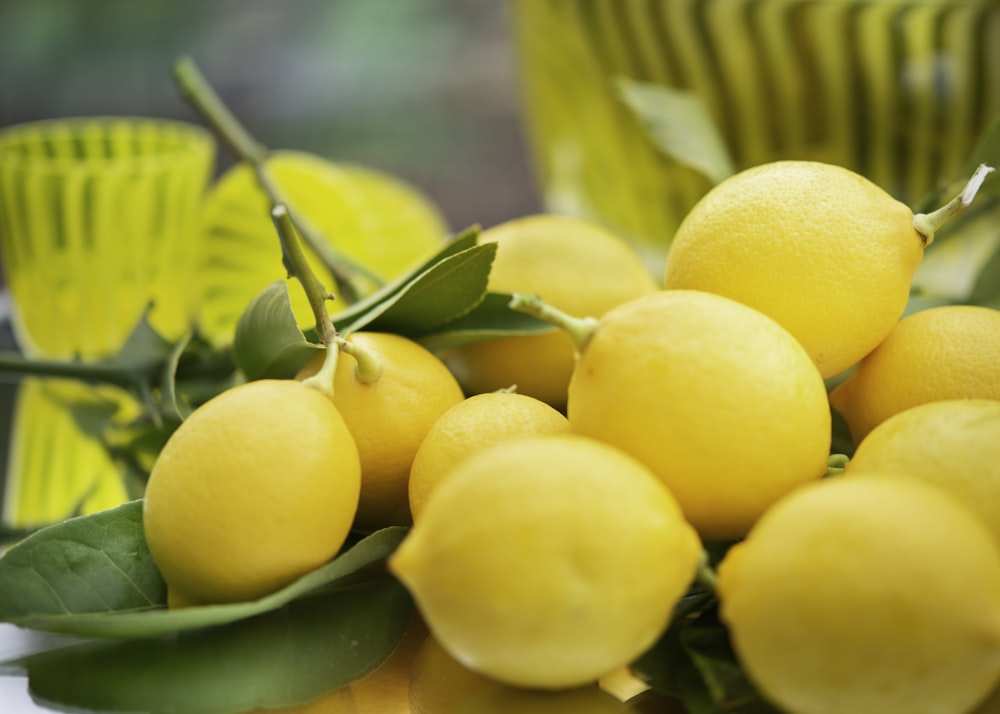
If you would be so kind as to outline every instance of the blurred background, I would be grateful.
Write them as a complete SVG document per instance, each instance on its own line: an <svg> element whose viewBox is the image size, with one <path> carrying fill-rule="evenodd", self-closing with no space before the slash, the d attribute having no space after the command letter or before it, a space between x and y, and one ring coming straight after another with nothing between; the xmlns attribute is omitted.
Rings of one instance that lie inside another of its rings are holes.
<svg viewBox="0 0 1000 714"><path fill-rule="evenodd" d="M168 72L177 56L191 55L218 92L256 137L271 148L296 149L385 170L419 186L436 202L456 231L474 223L488 225L535 210L539 204L519 120L519 96L506 1L488 0L176 0L0 0L0 127L31 120L76 115L140 115L198 120L176 93ZM232 162L232 155L220 150L220 169Z"/></svg>

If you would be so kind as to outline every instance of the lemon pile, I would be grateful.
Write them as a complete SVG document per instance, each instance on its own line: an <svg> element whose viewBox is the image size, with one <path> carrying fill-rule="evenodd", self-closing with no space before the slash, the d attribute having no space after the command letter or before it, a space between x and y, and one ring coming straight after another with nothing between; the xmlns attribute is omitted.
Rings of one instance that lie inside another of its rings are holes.
<svg viewBox="0 0 1000 714"><path fill-rule="evenodd" d="M358 332L332 346L338 359L331 383L318 385L325 354L292 379L252 382L223 393L196 411L171 438L154 467L146 497L146 537L177 606L258 598L336 555L350 530L369 532L392 524L410 528L387 567L408 589L441 654L497 686L550 690L592 686L634 662L666 633L680 600L694 587L711 589L738 661L765 700L789 714L971 712L1000 681L1000 310L970 306L939 307L904 316L914 272L936 227L857 174L825 163L783 161L752 168L721 183L694 207L677 232L659 285L624 240L580 219L551 215L528 216L486 229L480 239L498 243L490 290L516 294L511 306L553 323L549 333L489 340L437 353L399 335ZM830 469L834 412L848 423L854 447L842 474ZM715 577L707 552L722 552Z"/></svg>

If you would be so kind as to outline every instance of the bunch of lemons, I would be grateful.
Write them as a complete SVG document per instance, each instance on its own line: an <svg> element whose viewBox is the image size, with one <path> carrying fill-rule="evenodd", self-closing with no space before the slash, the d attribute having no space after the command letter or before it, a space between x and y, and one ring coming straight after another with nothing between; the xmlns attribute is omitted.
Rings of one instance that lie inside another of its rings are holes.
<svg viewBox="0 0 1000 714"><path fill-rule="evenodd" d="M494 339L435 353L399 335L358 332L328 348L340 352L332 382L315 389L322 358L292 379L255 381L225 392L196 411L170 439L153 468L146 496L146 537L177 606L261 597L337 554L349 533L402 524L411 529L387 565L409 590L435 641L457 662L492 681L536 690L590 686L631 663L659 639L692 584L713 587L738 659L763 696L789 713L970 712L1000 680L1000 310L950 305L905 315L914 273L937 226L956 210L917 215L858 174L825 163L782 161L744 171L716 186L692 209L674 239L660 284L621 238L585 220L553 215L530 216L486 229L479 239L498 243L489 289L515 295L511 306L553 323L551 332ZM856 449L841 474L829 469L834 411L847 422ZM727 545L715 578L706 558L708 544Z"/></svg>

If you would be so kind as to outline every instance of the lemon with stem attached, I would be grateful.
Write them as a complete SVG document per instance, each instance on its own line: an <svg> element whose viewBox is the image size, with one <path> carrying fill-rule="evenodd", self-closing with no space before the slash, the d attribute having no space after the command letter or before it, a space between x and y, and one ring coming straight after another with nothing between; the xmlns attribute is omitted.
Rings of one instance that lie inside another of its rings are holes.
<svg viewBox="0 0 1000 714"><path fill-rule="evenodd" d="M579 344L580 354L569 385L568 416L571 430L616 446L640 460L658 476L679 501L688 519L707 540L738 540L773 502L798 487L825 475L831 442L831 420L826 389L818 370L801 345L770 317L736 301L712 293L683 290L665 290L624 303L599 319L573 318L530 296L515 295L514 306L562 325Z"/></svg>
<svg viewBox="0 0 1000 714"><path fill-rule="evenodd" d="M519 292L539 295L552 305L574 314L600 315L618 304L656 290L655 281L631 246L602 227L582 219L557 214L537 214L511 220L489 228L480 234L479 243L496 242L497 250L488 281L488 290L501 293ZM565 408L567 387L574 362L574 344L564 333L554 331L548 333L488 339L443 351L441 355L468 394L489 392L515 385L519 393L537 398L559 409Z"/></svg>
<svg viewBox="0 0 1000 714"><path fill-rule="evenodd" d="M719 566L717 584L721 618L730 634L739 661L763 694L785 711L801 714L843 714L847 712L904 712L914 714L969 711L1000 681L1000 549L983 523L944 491L914 479L883 473L854 478L834 477L798 490L769 509L744 541L730 548Z"/></svg>
<svg viewBox="0 0 1000 714"><path fill-rule="evenodd" d="M668 253L664 282L666 289L689 289L715 292L751 306L774 318L804 345L825 378L851 367L881 342L904 312L917 266L938 228L971 202L990 167L980 167L960 196L934 213L914 215L908 207L865 178L841 166L811 161L776 161L748 169L716 185L691 210L677 230Z"/></svg>
<svg viewBox="0 0 1000 714"><path fill-rule="evenodd" d="M451 372L434 354L416 342L400 335L375 332L357 332L335 341L334 347L346 353L337 362L330 384L332 398L354 439L361 459L362 481L360 501L355 526L360 530L369 531L391 525L408 525L411 521L408 486L410 470L416 453L429 429L443 413L464 399L464 394ZM319 373L325 355L319 353L299 373L297 378L305 380Z"/></svg>
<svg viewBox="0 0 1000 714"><path fill-rule="evenodd" d="M358 506L362 471L357 450L346 424L330 400L321 392L292 380L260 380L234 387L209 400L193 412L171 436L155 460L146 488L143 510L143 527L152 558L166 581L172 605L238 602L255 599L273 592L331 559L345 542Z"/></svg>

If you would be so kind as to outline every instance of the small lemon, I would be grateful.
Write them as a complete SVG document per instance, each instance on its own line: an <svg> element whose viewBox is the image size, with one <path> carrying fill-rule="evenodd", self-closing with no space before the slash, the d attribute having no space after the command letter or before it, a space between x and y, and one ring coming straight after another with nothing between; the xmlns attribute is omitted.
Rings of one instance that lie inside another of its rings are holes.
<svg viewBox="0 0 1000 714"><path fill-rule="evenodd" d="M293 380L260 380L229 389L200 406L170 437L154 463L146 489L143 514L144 531L153 560L162 573L175 604L218 603L252 600L271 593L331 559L343 545L357 509L360 487L360 466L357 449L341 416L326 395Z"/></svg>
<svg viewBox="0 0 1000 714"><path fill-rule="evenodd" d="M830 164L806 161L776 161L745 170L716 185L691 210L680 225L668 252L664 286L669 289L696 289L718 293L751 306L772 317L803 343L825 378L854 365L883 339L905 310L914 273L921 260L927 237L916 230L911 210L870 181L849 170Z"/></svg>
<svg viewBox="0 0 1000 714"><path fill-rule="evenodd" d="M911 407L931 401L965 398L1000 399L1000 310L969 305L949 305L916 312L900 320L882 343L859 363L853 373L830 393L830 403L846 420L853 439L856 445L876 426L892 415Z"/></svg>
<svg viewBox="0 0 1000 714"><path fill-rule="evenodd" d="M417 451L429 429L444 412L464 399L464 394L451 372L433 353L414 341L396 334L371 332L358 332L348 336L346 349L358 348L361 361L348 354L342 354L338 360L333 382L333 400L354 438L361 459L362 479L360 502L355 525L359 530L368 531L391 525L408 525L411 521L408 488L410 469ZM300 371L298 378L303 379L317 373L323 361L324 353L319 353Z"/></svg>
<svg viewBox="0 0 1000 714"><path fill-rule="evenodd" d="M657 286L634 249L606 229L583 219L553 214L537 214L509 221L482 231L479 243L496 242L498 247L488 282L489 291L504 293L518 292L539 295L550 304L572 314L598 316L622 302L654 291ZM566 390L573 367L575 350L572 340L558 330L550 333L492 339L441 352L443 357L468 394L489 392L515 385L519 393L535 397L559 409L566 405Z"/></svg>
<svg viewBox="0 0 1000 714"><path fill-rule="evenodd" d="M775 501L798 486L825 475L831 440L831 420L824 381L802 346L775 321L752 308L719 295L697 291L669 290L633 300L605 314L583 345L569 388L568 417L572 431L615 445L642 461L662 480L679 501L687 518L706 540L729 540L743 537L754 521Z"/></svg>
<svg viewBox="0 0 1000 714"><path fill-rule="evenodd" d="M865 478L830 478L801 489L779 502L763 516L746 540L730 548L719 568L717 584L721 618L728 628L739 662L764 695L784 710L798 714L843 714L850 712L933 714L966 712L987 695L1000 677L1000 550L985 526L970 512L939 489L913 479L874 473Z"/></svg>
<svg viewBox="0 0 1000 714"><path fill-rule="evenodd" d="M666 626L675 605L692 580L703 549L668 490L642 464L614 448L579 435L558 434L508 440L486 448L460 463L438 486L417 523L388 561L390 570L409 588L433 635L462 665L512 686L557 689L592 683L633 660L655 641Z"/></svg>
<svg viewBox="0 0 1000 714"><path fill-rule="evenodd" d="M860 444L845 468L844 475L863 475L870 472L890 472L932 483L958 498L971 510L981 515L1000 545L1000 400L949 400L928 403L911 408L896 414L875 427Z"/></svg>
<svg viewBox="0 0 1000 714"><path fill-rule="evenodd" d="M410 470L409 487L409 504L414 521L418 517L428 496L444 476L465 458L494 443L521 436L568 432L570 427L565 416L544 402L522 394L500 391L471 396L442 414L426 434L416 453Z"/></svg>
<svg viewBox="0 0 1000 714"><path fill-rule="evenodd" d="M296 219L309 221L338 252L364 266L384 280L394 279L439 248L449 231L439 210L426 196L399 178L361 166L331 162L319 156L293 151L275 151L267 161L269 172L296 212ZM248 164L239 164L226 171L212 186L205 200L202 223L202 255L196 276L199 301L198 323L201 333L217 342L230 342L238 319L252 298L268 285L287 276L281 260L281 246L270 215L269 201ZM290 296L293 311L300 326L307 329L314 324L314 316L302 291L292 290ZM310 266L327 288L336 292L333 278L312 249L304 247Z"/></svg>

